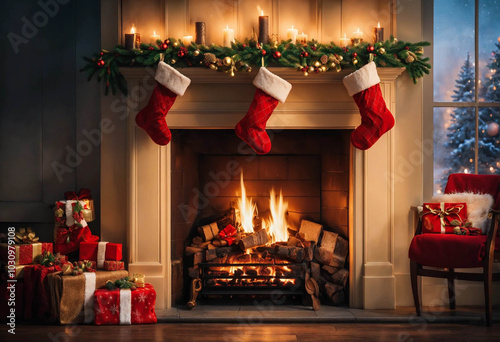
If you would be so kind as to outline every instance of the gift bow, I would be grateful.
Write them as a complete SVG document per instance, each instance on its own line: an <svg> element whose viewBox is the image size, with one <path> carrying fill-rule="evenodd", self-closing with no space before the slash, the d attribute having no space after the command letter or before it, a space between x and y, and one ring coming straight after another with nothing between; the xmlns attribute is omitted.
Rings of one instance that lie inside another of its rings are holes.
<svg viewBox="0 0 500 342"><path fill-rule="evenodd" d="M57 236L56 243L61 243L65 242L69 244L72 241L76 241L78 238L81 227L76 226L72 226L67 229L63 228L59 228L57 231Z"/></svg>
<svg viewBox="0 0 500 342"><path fill-rule="evenodd" d="M73 191L69 191L64 193L64 196L66 200L82 200L87 199L91 200L92 198L91 193L90 195L90 190L85 188L81 188L78 194L77 193Z"/></svg>
<svg viewBox="0 0 500 342"><path fill-rule="evenodd" d="M39 238L40 237L36 237L36 235L29 226L28 228L21 228L18 230L20 231L15 233L15 237L14 240L18 243L28 244L32 244L38 242Z"/></svg>
<svg viewBox="0 0 500 342"><path fill-rule="evenodd" d="M453 206L448 208L449 209L444 209L444 203L441 203L439 209L434 209L429 206L430 205L425 205L425 207L430 211L421 215L424 216L427 214L432 214L440 216L440 220L442 227L446 227L445 217L453 215L456 215L461 224L462 223L462 219L459 215L460 211L464 208L464 205Z"/></svg>

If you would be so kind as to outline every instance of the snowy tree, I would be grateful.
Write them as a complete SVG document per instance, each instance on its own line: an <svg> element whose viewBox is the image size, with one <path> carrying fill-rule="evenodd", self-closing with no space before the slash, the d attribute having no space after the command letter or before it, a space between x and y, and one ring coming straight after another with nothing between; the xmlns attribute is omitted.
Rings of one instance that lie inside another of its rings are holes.
<svg viewBox="0 0 500 342"><path fill-rule="evenodd" d="M445 158L445 163L448 167L448 170L444 171L440 182L443 188L447 181L448 175L455 172L463 172L474 173L475 147L475 127L476 123L475 116L475 109L472 107L456 107L451 114L450 124L447 130L447 142L443 145L451 151ZM459 73L458 78L455 82L454 94L452 98L454 102L474 102L475 98L474 89L475 79L474 66L470 59L469 53Z"/></svg>
<svg viewBox="0 0 500 342"><path fill-rule="evenodd" d="M480 109L479 116L479 139L478 143L479 153L478 168L480 174L500 174L500 134L498 129L500 122L500 107L487 107ZM490 76L486 78L483 83L483 87L481 90L481 97L487 102L500 102L500 37L499 42L496 44L497 50L492 52L492 56L487 67L490 71Z"/></svg>

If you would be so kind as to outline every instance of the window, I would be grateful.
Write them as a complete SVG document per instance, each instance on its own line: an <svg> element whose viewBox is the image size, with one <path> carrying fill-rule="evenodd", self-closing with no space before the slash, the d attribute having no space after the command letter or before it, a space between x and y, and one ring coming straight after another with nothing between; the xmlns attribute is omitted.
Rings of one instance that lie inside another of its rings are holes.
<svg viewBox="0 0 500 342"><path fill-rule="evenodd" d="M433 111L433 125L434 155L433 161L434 193L441 193L450 173L500 174L500 19L500 0L435 0L433 7L433 97L432 101Z"/></svg>

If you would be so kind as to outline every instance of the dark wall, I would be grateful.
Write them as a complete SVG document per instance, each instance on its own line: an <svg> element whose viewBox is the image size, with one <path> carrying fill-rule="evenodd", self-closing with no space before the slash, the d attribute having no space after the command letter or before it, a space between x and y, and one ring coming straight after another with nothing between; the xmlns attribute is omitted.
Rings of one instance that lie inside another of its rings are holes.
<svg viewBox="0 0 500 342"><path fill-rule="evenodd" d="M78 71L85 64L82 58L100 50L100 0L1 0L0 5L1 44L0 61L1 74L0 84L0 231L5 232L8 226L22 227L31 226L43 240L51 241L54 219L50 207L57 199L62 199L65 191L86 187L90 189L95 200L96 209L100 207L100 143L99 139L100 105L100 90L95 82L87 83L85 74ZM100 217L97 209L97 219L89 225L94 234L100 234Z"/></svg>

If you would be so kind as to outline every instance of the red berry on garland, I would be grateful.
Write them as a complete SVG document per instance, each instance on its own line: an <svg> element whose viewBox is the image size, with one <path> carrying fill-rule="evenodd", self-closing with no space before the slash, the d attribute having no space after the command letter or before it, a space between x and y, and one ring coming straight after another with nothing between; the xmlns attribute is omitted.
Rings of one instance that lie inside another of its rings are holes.
<svg viewBox="0 0 500 342"><path fill-rule="evenodd" d="M163 50L166 50L168 48L168 44L166 43L162 43L164 44L161 44L160 48Z"/></svg>
<svg viewBox="0 0 500 342"><path fill-rule="evenodd" d="M179 51L177 55L180 57L184 57L185 54L183 53L185 52Z"/></svg>
<svg viewBox="0 0 500 342"><path fill-rule="evenodd" d="M369 45L367 48L367 49L369 52L373 52L375 48L373 47L375 46Z"/></svg>
<svg viewBox="0 0 500 342"><path fill-rule="evenodd" d="M101 56L105 55L104 54L102 51L98 54Z"/></svg>
<svg viewBox="0 0 500 342"><path fill-rule="evenodd" d="M305 57L309 57L307 56L309 55L308 52L303 52L303 56Z"/></svg>
<svg viewBox="0 0 500 342"><path fill-rule="evenodd" d="M246 44L243 44L242 47L245 48L246 48Z"/></svg>
<svg viewBox="0 0 500 342"><path fill-rule="evenodd" d="M308 69L305 67L304 66L301 70L301 71L306 72Z"/></svg>
<svg viewBox="0 0 500 342"><path fill-rule="evenodd" d="M266 50L262 50L261 53L264 57L267 53L267 51Z"/></svg>
<svg viewBox="0 0 500 342"><path fill-rule="evenodd" d="M274 51L273 57L277 59L281 57L281 52L277 51L275 53Z"/></svg>
<svg viewBox="0 0 500 342"><path fill-rule="evenodd" d="M170 45L170 41L171 40L168 39L164 40L164 43L168 45L169 43Z"/></svg>
<svg viewBox="0 0 500 342"><path fill-rule="evenodd" d="M151 46L147 48L151 51L155 49L153 48L155 47Z"/></svg>
<svg viewBox="0 0 500 342"><path fill-rule="evenodd" d="M352 55L355 59L358 55L355 51Z"/></svg>
<svg viewBox="0 0 500 342"><path fill-rule="evenodd" d="M314 52L315 51L317 50L316 46L312 46L311 48Z"/></svg>
<svg viewBox="0 0 500 342"><path fill-rule="evenodd" d="M405 46L405 50L409 50L410 49L409 46Z"/></svg>
<svg viewBox="0 0 500 342"><path fill-rule="evenodd" d="M105 64L105 62L101 59L97 61L97 65L100 67L103 67Z"/></svg>

